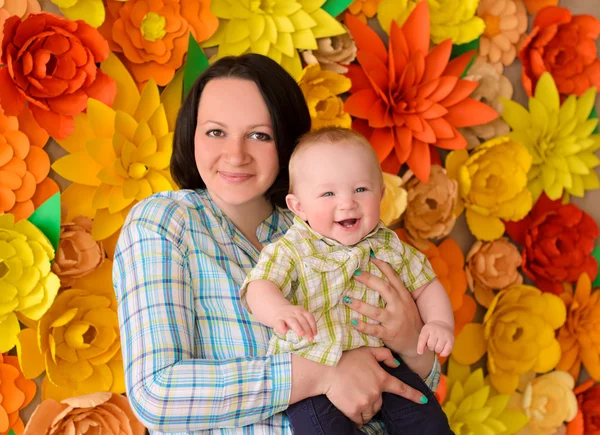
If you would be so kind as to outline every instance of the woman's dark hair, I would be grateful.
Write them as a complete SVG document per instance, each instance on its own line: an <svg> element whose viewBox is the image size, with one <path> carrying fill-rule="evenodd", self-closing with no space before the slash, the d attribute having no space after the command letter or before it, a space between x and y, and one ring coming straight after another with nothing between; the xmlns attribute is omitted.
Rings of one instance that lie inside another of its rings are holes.
<svg viewBox="0 0 600 435"><path fill-rule="evenodd" d="M249 80L255 83L263 97L271 118L279 163L279 175L265 195L272 203L281 207L286 207L285 200L289 185L288 163L293 150L300 136L310 131L311 119L303 94L295 80L278 64L270 58L257 54L247 54L236 57L232 56L222 58L214 63L200 75L190 90L179 111L174 132L173 150L170 165L171 176L181 189L205 189L206 186L199 173L195 163L195 135L199 102L204 88L209 81L219 78L236 78Z"/></svg>

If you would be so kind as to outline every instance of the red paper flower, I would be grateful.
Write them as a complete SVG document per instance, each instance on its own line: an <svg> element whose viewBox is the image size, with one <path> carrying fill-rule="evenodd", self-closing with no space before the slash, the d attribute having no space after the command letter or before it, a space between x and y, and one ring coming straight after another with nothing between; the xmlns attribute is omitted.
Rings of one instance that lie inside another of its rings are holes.
<svg viewBox="0 0 600 435"><path fill-rule="evenodd" d="M74 128L74 116L86 109L88 97L97 99L108 105L112 104L116 91L116 83L95 65L108 57L109 51L108 44L96 30L82 21L74 22L59 16L47 13L30 15L24 19L14 16L5 21L0 63L5 65L0 70L0 103L8 116L16 116L24 109L27 102L35 119L51 136L61 139L70 135Z"/></svg>
<svg viewBox="0 0 600 435"><path fill-rule="evenodd" d="M356 118L352 127L368 138L375 149L385 172L396 174L405 161L419 179L427 182L430 171L430 146L446 149L465 149L468 143L456 128L487 123L497 118L498 114L490 107L469 97L479 83L459 79L473 55L468 53L449 62L452 46L451 40L444 41L430 50L430 23L427 1L420 1L401 28L392 20L388 51L375 32L352 15L346 15L345 22L358 46L357 59L360 65L350 65L347 75L352 81L351 96L345 101L345 110Z"/></svg>
<svg viewBox="0 0 600 435"><path fill-rule="evenodd" d="M591 379L573 389L578 401L579 409L575 419L568 423L567 428L567 435L596 435L600 434L600 384L594 384L594 380Z"/></svg>
<svg viewBox="0 0 600 435"><path fill-rule="evenodd" d="M600 34L600 20L590 15L578 15L572 16L570 11L566 8L550 6L543 9L537 14L533 24L533 30L521 46L519 57L523 63L522 74L522 81L528 95L532 95L537 81L543 73L547 71L551 73L561 94L573 94L580 96L592 86L600 88L600 60L597 56L596 40Z"/></svg>
<svg viewBox="0 0 600 435"><path fill-rule="evenodd" d="M573 204L562 205L560 200L552 201L543 193L529 215L519 222L505 222L507 231L514 241L523 246L522 257L522 268L528 277L534 281L540 290L553 293L558 295L563 291L562 282L576 283L581 274L586 272L593 281L597 274L598 265L595 259L591 254L594 248L594 240L598 235L599 231L596 222L586 213Z"/></svg>

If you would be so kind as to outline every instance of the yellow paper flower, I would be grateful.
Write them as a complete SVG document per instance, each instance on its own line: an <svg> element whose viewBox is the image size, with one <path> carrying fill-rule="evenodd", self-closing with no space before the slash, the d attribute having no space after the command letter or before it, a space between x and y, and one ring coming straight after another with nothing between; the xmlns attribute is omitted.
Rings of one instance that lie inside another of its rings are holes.
<svg viewBox="0 0 600 435"><path fill-rule="evenodd" d="M441 407L448 418L451 428L455 434L492 435L509 435L517 433L527 422L527 416L521 411L507 408L510 396L506 394L495 394L494 390L485 382L481 367L472 373L469 366L458 364L454 358L450 356L448 366L447 385L448 393Z"/></svg>
<svg viewBox="0 0 600 435"><path fill-rule="evenodd" d="M40 230L27 220L21 220L15 224L13 214L0 215L0 353L10 351L17 343L17 337L20 327L16 312L32 320L38 320L51 306L58 292L60 285L60 280L51 270L50 262L54 257L54 250L52 244Z"/></svg>
<svg viewBox="0 0 600 435"><path fill-rule="evenodd" d="M509 407L522 410L527 415L529 422L523 429L519 431L517 435L554 435L564 423L572 421L576 416L578 409L577 399L573 389L575 385L574 379L569 373L562 371L555 371L538 377L526 383L522 391L516 392L511 396Z"/></svg>
<svg viewBox="0 0 600 435"><path fill-rule="evenodd" d="M562 352L561 359L557 366L557 370L568 371L575 379L579 379L582 362L590 376L596 380L600 380L600 293L599 289L593 292L590 277L584 272L578 279L575 291L570 283L563 283L565 290L560 296L567 308L567 319L565 325L559 330L558 337Z"/></svg>
<svg viewBox="0 0 600 435"><path fill-rule="evenodd" d="M83 20L91 26L94 27L98 27L105 21L105 9L102 0L50 0L58 6L63 15L72 20Z"/></svg>
<svg viewBox="0 0 600 435"><path fill-rule="evenodd" d="M555 336L555 331L564 324L566 316L565 305L558 296L548 293L544 293L534 287L525 285L515 285L499 292L491 303L482 323L471 323L466 325L456 339L455 346L452 355L460 364L473 364L487 352L487 366L491 384L501 393L512 394L518 386L520 375L530 372L545 373L556 367L561 355L560 345Z"/></svg>
<svg viewBox="0 0 600 435"><path fill-rule="evenodd" d="M45 371L47 375L42 383L42 399L52 398L58 401L71 397L96 392L113 392L121 395L125 390L117 312L117 304L113 289L111 276L112 262L107 260L90 274L76 281L71 289L61 291L51 308L44 314L35 327L26 328L19 333L17 351L21 367L25 376L30 379L38 376Z"/></svg>
<svg viewBox="0 0 600 435"><path fill-rule="evenodd" d="M546 72L540 78L536 87L534 96L529 99L529 111L514 101L503 99L504 109L502 116L512 129L509 137L525 146L533 158L533 165L528 175L528 186L532 193L534 203L544 191L550 199L555 200L562 197L566 193L566 200L571 195L582 197L586 190L596 189L600 186L597 174L594 169L600 162L594 152L600 148L600 134L592 134L598 124L598 119L588 119L594 105L596 90L592 87L579 98L573 95L569 96L561 106L559 94L551 74Z"/></svg>
<svg viewBox="0 0 600 435"><path fill-rule="evenodd" d="M102 65L102 69L117 81L117 96L111 108L94 99L89 99L87 113L82 113L75 118L75 133L66 139L57 142L70 153L53 164L53 169L63 177L73 182L63 193L62 200L69 212L68 221L79 214L93 219L92 236L94 240L103 240L116 233L122 225L128 212L135 203L159 191L172 190L175 185L170 176L169 165L172 148L173 133L169 127L164 107L160 99L157 85L150 79L140 95L132 78L115 56L111 55Z"/></svg>
<svg viewBox="0 0 600 435"><path fill-rule="evenodd" d="M446 159L446 167L449 177L459 182L459 208L456 212L462 212L462 207L466 207L466 219L472 233L477 239L490 241L501 237L506 229L502 220L517 221L525 217L532 208L532 196L527 187L527 174L531 166L532 158L523 145L511 140L507 137L500 137L481 144L469 157L467 150L459 150L451 152Z"/></svg>
<svg viewBox="0 0 600 435"><path fill-rule="evenodd" d="M298 49L307 49L314 50L318 48L316 38L320 38L343 34L347 31L338 21L321 8L326 0L273 0L264 2L237 0L211 0L211 10L220 20L217 32L201 45L205 47L218 46L217 58L229 55L239 55L249 52L258 53L269 57L279 63L294 77L298 77L302 69Z"/></svg>
<svg viewBox="0 0 600 435"><path fill-rule="evenodd" d="M304 69L299 77L298 82L308 105L312 121L312 129L315 130L325 127L336 127L351 128L351 116L344 111L344 102L338 95L348 91L351 87L351 83L350 79L334 72L330 71L322 70L318 64L311 64Z"/></svg>
<svg viewBox="0 0 600 435"><path fill-rule="evenodd" d="M432 43L438 44L447 39L451 39L454 44L461 44L469 42L477 38L483 33L485 26L484 21L475 15L480 0L427 0L430 12L431 26L430 30ZM384 31L389 33L391 20L395 20L400 27L405 22L419 0L382 0L378 7L377 18Z"/></svg>
<svg viewBox="0 0 600 435"><path fill-rule="evenodd" d="M362 22L367 23L367 18L373 18L377 12L378 6L382 0L354 0L348 7L348 12L356 17L362 21Z"/></svg>
<svg viewBox="0 0 600 435"><path fill-rule="evenodd" d="M393 174L383 173L383 181L385 186L385 190L383 198L380 204L380 219L388 226L392 225L398 221L406 209L407 205L407 192L403 186L403 182L401 178Z"/></svg>

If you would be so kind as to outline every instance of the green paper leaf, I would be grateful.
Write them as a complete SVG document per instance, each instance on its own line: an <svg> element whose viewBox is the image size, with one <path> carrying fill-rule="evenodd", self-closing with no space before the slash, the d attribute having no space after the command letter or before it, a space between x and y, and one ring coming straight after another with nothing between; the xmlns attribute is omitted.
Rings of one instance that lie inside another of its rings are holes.
<svg viewBox="0 0 600 435"><path fill-rule="evenodd" d="M188 49L184 71L183 97L184 99L196 80L203 71L209 66L209 62L206 56L190 32L188 43Z"/></svg>
<svg viewBox="0 0 600 435"><path fill-rule="evenodd" d="M59 242L61 218L60 197L60 193L56 193L46 201L38 208L34 212L27 220L33 224L47 237L53 246L56 252Z"/></svg>
<svg viewBox="0 0 600 435"><path fill-rule="evenodd" d="M11 429L8 434L9 435L16 435L14 431L14 430Z"/></svg>
<svg viewBox="0 0 600 435"><path fill-rule="evenodd" d="M466 76L476 57L479 46L480 39L478 38L466 43L458 45L453 45L452 48L450 59L453 59L463 54L473 50L473 55L470 61L465 70L461 76L462 79Z"/></svg>
<svg viewBox="0 0 600 435"><path fill-rule="evenodd" d="M599 266L600 266L600 247L596 247L592 252L592 255L596 260ZM592 282L592 286L595 287L599 287L600 285L600 272L596 277L596 279Z"/></svg>
<svg viewBox="0 0 600 435"><path fill-rule="evenodd" d="M589 117L591 119L598 119L598 116L595 105L592 109L592 110ZM597 124L595 131L594 129L594 133L599 133L599 127Z"/></svg>
<svg viewBox="0 0 600 435"><path fill-rule="evenodd" d="M332 16L336 17L348 8L348 7L354 0L327 0L322 6L323 11L324 10Z"/></svg>

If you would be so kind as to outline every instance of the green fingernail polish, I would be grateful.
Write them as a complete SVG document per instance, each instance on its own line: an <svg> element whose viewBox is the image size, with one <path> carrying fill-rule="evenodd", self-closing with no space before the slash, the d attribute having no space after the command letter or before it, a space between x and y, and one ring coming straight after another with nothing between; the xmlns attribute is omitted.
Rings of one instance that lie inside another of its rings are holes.
<svg viewBox="0 0 600 435"><path fill-rule="evenodd" d="M428 399L427 397L423 395L424 396L419 397L421 398L419 399L422 404L424 404L428 403Z"/></svg>
<svg viewBox="0 0 600 435"><path fill-rule="evenodd" d="M358 325L358 321L354 319L353 320L352 318L351 323L353 326L357 326Z"/></svg>
<svg viewBox="0 0 600 435"><path fill-rule="evenodd" d="M370 253L370 257L372 258L375 258L375 255L373 251L371 249Z"/></svg>
<svg viewBox="0 0 600 435"><path fill-rule="evenodd" d="M348 304L352 303L352 299L350 297L346 296L344 296L343 301L344 303Z"/></svg>
<svg viewBox="0 0 600 435"><path fill-rule="evenodd" d="M395 363L399 365L402 363L396 359L394 359Z"/></svg>
<svg viewBox="0 0 600 435"><path fill-rule="evenodd" d="M355 276L360 276L361 274L361 270L357 270L352 274Z"/></svg>

